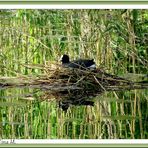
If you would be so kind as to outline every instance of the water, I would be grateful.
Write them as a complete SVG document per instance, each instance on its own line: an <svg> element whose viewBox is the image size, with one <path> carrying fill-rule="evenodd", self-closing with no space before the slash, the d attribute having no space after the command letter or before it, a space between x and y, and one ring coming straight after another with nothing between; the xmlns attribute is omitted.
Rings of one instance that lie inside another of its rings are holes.
<svg viewBox="0 0 148 148"><path fill-rule="evenodd" d="M79 106L71 105L67 111L63 111L59 106L57 101L53 98L48 98L47 92L32 88L12 88L10 89L4 89L0 91L0 100L1 116L2 116L0 124L1 126L1 138L5 139L10 138L30 138L32 139L37 138L64 139L96 139L101 138L106 139L119 138L119 139L123 138L127 139L128 138L147 138L147 103L146 96L143 96L143 98L139 98L144 90L139 90L120 92L115 92L105 93L93 99L94 103L94 106L84 106L86 105Z"/></svg>

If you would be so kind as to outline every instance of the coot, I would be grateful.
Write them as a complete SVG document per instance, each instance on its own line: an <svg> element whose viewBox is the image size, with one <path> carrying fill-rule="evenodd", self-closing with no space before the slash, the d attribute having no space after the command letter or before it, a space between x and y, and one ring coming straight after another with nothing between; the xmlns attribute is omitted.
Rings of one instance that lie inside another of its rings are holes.
<svg viewBox="0 0 148 148"><path fill-rule="evenodd" d="M62 65L65 67L78 68L83 69L84 68L95 69L96 67L96 63L95 65L94 59L80 59L72 61L69 60L69 56L65 54L62 56L61 62L62 60Z"/></svg>

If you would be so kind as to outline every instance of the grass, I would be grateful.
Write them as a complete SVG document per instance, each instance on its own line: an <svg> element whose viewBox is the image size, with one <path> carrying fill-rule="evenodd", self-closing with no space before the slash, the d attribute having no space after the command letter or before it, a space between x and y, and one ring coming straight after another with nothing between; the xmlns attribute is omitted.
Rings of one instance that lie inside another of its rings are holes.
<svg viewBox="0 0 148 148"><path fill-rule="evenodd" d="M27 75L25 77L43 75L43 70L39 68L32 68L26 67L29 65L37 65L37 67L41 65L46 65L46 62L54 61L58 62L62 54L66 53L70 55L71 59L82 58L94 58L98 66L108 73L117 75L140 74L144 75L147 74L148 68L147 35L147 30L148 11L146 10L89 10L25 10L1 10L0 23L0 72L0 77L14 77ZM148 93L147 89L143 90L138 90L114 92L107 92L95 98L95 103L94 107L90 106L72 106L68 109L67 113L62 111L53 97L52 101L42 101L44 96L44 91L37 92L33 89L19 89L12 89L0 90L0 108L1 114L0 123L0 138L34 138L73 139L77 138L84 139L111 139L115 138L132 139L148 139L147 114L148 116L147 107L148 104L147 99ZM29 97L25 95L32 94ZM35 101L31 100L32 97Z"/></svg>

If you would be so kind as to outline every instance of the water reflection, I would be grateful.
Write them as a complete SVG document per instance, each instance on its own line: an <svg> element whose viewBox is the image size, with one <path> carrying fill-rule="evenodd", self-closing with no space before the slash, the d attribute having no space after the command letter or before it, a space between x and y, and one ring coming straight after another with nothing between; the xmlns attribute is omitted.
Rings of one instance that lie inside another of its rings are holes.
<svg viewBox="0 0 148 148"><path fill-rule="evenodd" d="M0 96L1 100L0 104L1 112L2 117L0 123L0 128L2 133L1 138L56 138L74 138L72 139L79 138L90 138L88 139L95 138L147 138L147 103L146 96L144 94L142 99L143 91L139 90L119 92L115 92L105 93L93 99L93 106L88 104L85 105L73 104L70 105L66 112L59 108L59 102L53 98L48 99L44 96L48 91L45 91L33 88L13 88L7 89L0 90Z"/></svg>

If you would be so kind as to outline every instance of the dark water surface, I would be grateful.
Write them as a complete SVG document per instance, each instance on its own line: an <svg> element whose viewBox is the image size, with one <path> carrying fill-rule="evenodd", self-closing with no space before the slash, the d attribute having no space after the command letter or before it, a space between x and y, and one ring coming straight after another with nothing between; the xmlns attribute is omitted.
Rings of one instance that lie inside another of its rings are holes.
<svg viewBox="0 0 148 148"><path fill-rule="evenodd" d="M71 105L66 112L59 108L59 103L53 98L48 98L47 91L42 91L38 89L32 88L25 88L12 88L0 90L0 99L1 119L0 124L1 128L1 138L5 139L10 138L48 138L61 139L59 138L68 139L95 139L102 138L106 139L119 138L119 139L123 138L127 139L128 138L148 138L147 125L148 114L147 109L147 96L143 95L143 92L148 93L147 90L138 90L119 92L115 92L105 93L93 99L94 103L94 106L84 105Z"/></svg>

